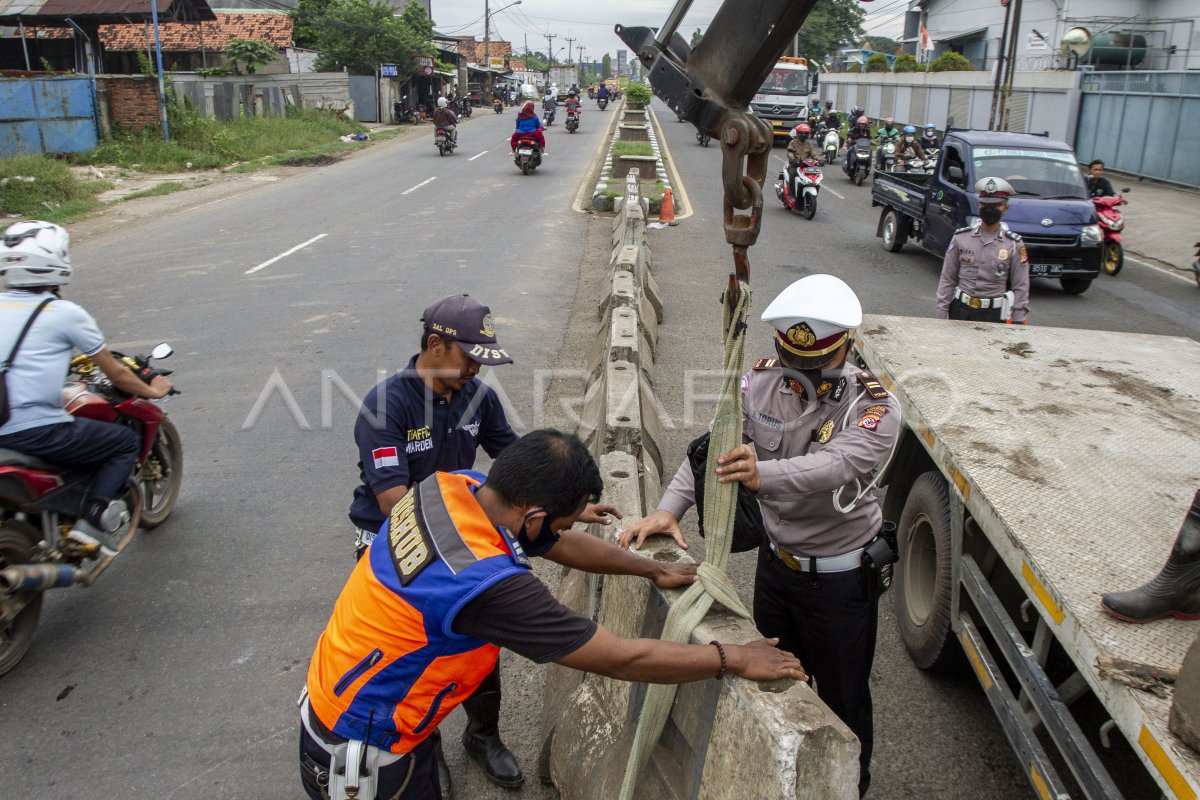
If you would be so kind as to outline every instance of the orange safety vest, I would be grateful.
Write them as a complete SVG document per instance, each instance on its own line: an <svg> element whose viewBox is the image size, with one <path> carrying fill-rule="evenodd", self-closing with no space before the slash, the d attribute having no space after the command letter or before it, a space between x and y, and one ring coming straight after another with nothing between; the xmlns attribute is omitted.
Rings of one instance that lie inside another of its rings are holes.
<svg viewBox="0 0 1200 800"><path fill-rule="evenodd" d="M319 639L308 671L307 685L312 711L324 726L338 737L356 740L402 755L428 737L446 715L472 693L495 666L499 647L452 631L455 615L476 596L505 578L530 571L530 564L514 534L493 525L472 494L483 481L482 474L440 472L417 484L393 509L364 558L359 561L337 601L328 625Z"/></svg>

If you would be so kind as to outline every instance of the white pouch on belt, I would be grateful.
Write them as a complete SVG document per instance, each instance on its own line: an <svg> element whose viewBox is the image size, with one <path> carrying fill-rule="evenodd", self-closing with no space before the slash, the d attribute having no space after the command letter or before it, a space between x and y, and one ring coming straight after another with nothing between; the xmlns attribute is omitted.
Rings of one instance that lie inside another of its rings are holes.
<svg viewBox="0 0 1200 800"><path fill-rule="evenodd" d="M1001 321L1009 321L1012 317L1012 311L1015 300L1015 293L1011 290L1004 293L1003 297L1003 301L1001 305Z"/></svg>

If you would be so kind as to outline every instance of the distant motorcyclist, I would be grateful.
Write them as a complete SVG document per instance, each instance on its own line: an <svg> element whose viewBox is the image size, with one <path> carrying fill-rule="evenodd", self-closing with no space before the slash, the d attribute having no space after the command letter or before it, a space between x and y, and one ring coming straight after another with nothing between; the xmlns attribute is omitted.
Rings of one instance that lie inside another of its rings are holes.
<svg viewBox="0 0 1200 800"><path fill-rule="evenodd" d="M916 128L911 125L903 127L901 140L896 148L895 155L897 163L915 158L923 161L927 158L923 149L916 139Z"/></svg>
<svg viewBox="0 0 1200 800"><path fill-rule="evenodd" d="M556 98L549 89L543 99L542 105L545 118L545 125L552 124L556 116Z"/></svg>
<svg viewBox="0 0 1200 800"><path fill-rule="evenodd" d="M901 129L897 126L892 117L888 117L884 121L883 125L876 131L876 141L879 146L876 153L876 169L882 169L884 160L884 145L889 142L898 144L902 137Z"/></svg>
<svg viewBox="0 0 1200 800"><path fill-rule="evenodd" d="M869 119L864 115L860 115L855 119L847 137L847 146L845 158L845 167L849 172L853 150L853 145L860 139L871 140L871 132L869 126Z"/></svg>
<svg viewBox="0 0 1200 800"><path fill-rule="evenodd" d="M921 147L927 151L939 149L940 144L936 134L936 127L931 123L925 125L922 137L918 140Z"/></svg>
<svg viewBox="0 0 1200 800"><path fill-rule="evenodd" d="M70 415L63 409L62 388L74 350L87 355L121 393L154 400L166 396L173 386L165 377L157 376L148 385L114 357L93 318L79 305L60 298L60 289L71 281L73 271L69 253L69 233L60 226L33 219L8 226L0 243L0 272L7 290L0 298L0 349L11 354L23 329L30 324L6 375L9 418L0 428L0 448L16 451L67 467L87 467L95 470L91 493L67 538L82 543L109 549L114 535L129 522L129 511L124 500L140 451L140 438L128 427Z"/></svg>
<svg viewBox="0 0 1200 800"><path fill-rule="evenodd" d="M436 129L440 128L445 130L452 140L457 144L457 129L458 119L454 112L449 108L449 102L446 97L439 97L437 100L437 107L432 116L432 121Z"/></svg>
<svg viewBox="0 0 1200 800"><path fill-rule="evenodd" d="M572 90L564 102L564 106L568 112L574 111L577 115L581 113L581 105L577 91Z"/></svg>
<svg viewBox="0 0 1200 800"><path fill-rule="evenodd" d="M609 90L606 84L602 81L599 86L597 93L597 97L598 101L601 100L607 101L609 97Z"/></svg>

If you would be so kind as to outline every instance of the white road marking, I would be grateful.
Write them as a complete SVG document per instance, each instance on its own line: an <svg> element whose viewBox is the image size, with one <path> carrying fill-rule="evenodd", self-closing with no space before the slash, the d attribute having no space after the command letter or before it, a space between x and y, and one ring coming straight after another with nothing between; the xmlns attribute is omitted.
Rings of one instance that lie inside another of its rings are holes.
<svg viewBox="0 0 1200 800"><path fill-rule="evenodd" d="M328 234L322 233L305 242L298 245L250 269L243 273L247 275L255 273L306 247L311 244L327 236Z"/></svg>
<svg viewBox="0 0 1200 800"><path fill-rule="evenodd" d="M486 150L468 159L469 162L477 159L481 157L489 152L490 151Z"/></svg>
<svg viewBox="0 0 1200 800"><path fill-rule="evenodd" d="M401 193L402 196L407 195L412 192L436 180L436 176L428 179L405 191Z"/></svg>

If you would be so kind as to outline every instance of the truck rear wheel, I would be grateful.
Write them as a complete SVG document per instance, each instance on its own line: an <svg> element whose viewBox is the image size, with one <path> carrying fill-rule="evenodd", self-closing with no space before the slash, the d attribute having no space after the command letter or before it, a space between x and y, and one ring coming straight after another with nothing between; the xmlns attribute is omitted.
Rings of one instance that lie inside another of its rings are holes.
<svg viewBox="0 0 1200 800"><path fill-rule="evenodd" d="M907 238L903 230L901 215L891 209L886 209L883 214L881 237L886 250L893 253L900 252Z"/></svg>
<svg viewBox="0 0 1200 800"><path fill-rule="evenodd" d="M935 470L919 475L909 492L899 524L898 537L899 560L897 566L896 616L901 637L911 659L918 668L928 670L945 670L956 663L957 651L951 627L952 587L952 538L948 490L945 478Z"/></svg>
<svg viewBox="0 0 1200 800"><path fill-rule="evenodd" d="M1087 278L1062 278L1061 282L1064 293L1075 295L1084 293L1091 285L1093 279Z"/></svg>

